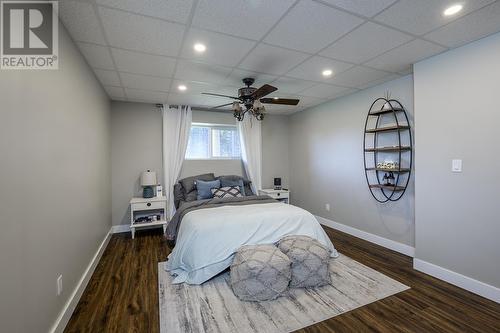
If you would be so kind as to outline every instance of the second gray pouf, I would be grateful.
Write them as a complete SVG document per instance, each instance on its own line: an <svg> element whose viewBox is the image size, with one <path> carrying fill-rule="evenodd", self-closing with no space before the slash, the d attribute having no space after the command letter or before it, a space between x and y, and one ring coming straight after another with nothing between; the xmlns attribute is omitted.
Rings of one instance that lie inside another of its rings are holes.
<svg viewBox="0 0 500 333"><path fill-rule="evenodd" d="M274 245L248 245L238 249L230 269L230 281L233 291L238 298L245 301L260 301L271 300L283 295L286 291L291 278L291 262L288 257L284 254Z"/></svg>
<svg viewBox="0 0 500 333"><path fill-rule="evenodd" d="M292 263L292 276L290 284L290 288L310 288L322 286L331 283L329 268L330 254L330 250L313 238L306 236L286 236L279 241L278 246L281 251L288 256Z"/></svg>

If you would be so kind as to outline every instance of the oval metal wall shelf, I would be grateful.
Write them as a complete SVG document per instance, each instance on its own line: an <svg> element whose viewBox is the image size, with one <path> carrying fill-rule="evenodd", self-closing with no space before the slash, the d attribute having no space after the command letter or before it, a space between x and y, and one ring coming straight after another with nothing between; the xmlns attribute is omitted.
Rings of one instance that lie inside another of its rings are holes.
<svg viewBox="0 0 500 333"><path fill-rule="evenodd" d="M400 102L394 99L378 98L371 105L366 117L364 131L363 150L365 174L369 190L374 198L381 203L398 200L402 197L406 190L410 179L412 166L413 152L411 129L407 114L404 108ZM395 154L398 167L393 169L378 167L379 154ZM377 146L382 136L388 133L396 133L397 141L397 145L385 146ZM393 184L389 185L383 183L383 174L392 173L394 180ZM393 124L382 124L381 119L388 120L392 115ZM370 146L366 145L369 141L373 142ZM408 155L406 159L403 159L404 153ZM404 138L401 135L407 133ZM373 161L373 164L366 161ZM402 115L398 118L398 114Z"/></svg>

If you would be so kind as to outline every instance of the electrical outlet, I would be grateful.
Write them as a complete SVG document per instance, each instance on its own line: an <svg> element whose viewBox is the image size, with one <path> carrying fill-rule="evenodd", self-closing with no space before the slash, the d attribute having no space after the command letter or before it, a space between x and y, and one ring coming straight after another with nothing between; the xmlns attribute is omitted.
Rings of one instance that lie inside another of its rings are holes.
<svg viewBox="0 0 500 333"><path fill-rule="evenodd" d="M452 162L452 172L462 172L462 160L460 159L453 159Z"/></svg>
<svg viewBox="0 0 500 333"><path fill-rule="evenodd" d="M59 275L58 279L57 277L57 296L61 295L61 294L63 290L63 279L62 275Z"/></svg>
<svg viewBox="0 0 500 333"><path fill-rule="evenodd" d="M328 211L330 211L330 204L328 203L325 204L325 209Z"/></svg>

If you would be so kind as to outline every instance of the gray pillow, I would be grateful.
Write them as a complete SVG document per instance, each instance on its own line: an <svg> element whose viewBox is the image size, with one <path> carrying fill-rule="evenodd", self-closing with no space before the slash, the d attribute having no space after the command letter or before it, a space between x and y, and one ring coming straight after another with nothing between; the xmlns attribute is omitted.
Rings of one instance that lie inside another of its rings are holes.
<svg viewBox="0 0 500 333"><path fill-rule="evenodd" d="M191 192L196 189L195 183L196 179L202 180L205 181L210 181L215 180L215 177L213 173L206 173L208 174L203 174L184 178L180 180L179 181L179 182L183 187L185 194L189 194Z"/></svg>
<svg viewBox="0 0 500 333"><path fill-rule="evenodd" d="M223 175L218 177L217 178L222 181L221 182L221 186L231 186L240 185L239 181L243 181L243 190L242 194L245 196L249 196L254 195L253 191L251 189L251 181L248 180L241 176L235 175ZM234 183L238 182L238 184ZM226 184L228 185L223 185Z"/></svg>
<svg viewBox="0 0 500 333"><path fill-rule="evenodd" d="M284 294L288 288L291 276L291 263L288 257L283 254L275 245L249 245L239 248L237 251L230 269L230 283L234 293L240 299L246 301L262 301L274 299Z"/></svg>
<svg viewBox="0 0 500 333"><path fill-rule="evenodd" d="M310 237L306 236L297 236L293 235L282 238L278 243L278 247L283 253L287 255L292 262L290 288L312 288L322 286L331 283L329 268L330 255L330 251L327 247Z"/></svg>
<svg viewBox="0 0 500 333"><path fill-rule="evenodd" d="M185 199L185 198L182 186L180 183L176 183L174 186L174 192L173 190L174 196L174 204L176 209L179 208L181 202L186 200Z"/></svg>

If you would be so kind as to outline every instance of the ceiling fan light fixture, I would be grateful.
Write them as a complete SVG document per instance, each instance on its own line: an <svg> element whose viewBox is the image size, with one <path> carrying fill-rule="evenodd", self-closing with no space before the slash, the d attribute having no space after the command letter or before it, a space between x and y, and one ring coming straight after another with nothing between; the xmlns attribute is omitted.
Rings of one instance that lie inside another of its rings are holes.
<svg viewBox="0 0 500 333"><path fill-rule="evenodd" d="M181 85L178 86L178 90L181 91L186 91L187 89L186 85L181 84Z"/></svg>

